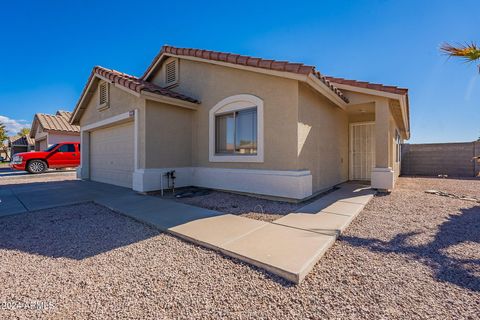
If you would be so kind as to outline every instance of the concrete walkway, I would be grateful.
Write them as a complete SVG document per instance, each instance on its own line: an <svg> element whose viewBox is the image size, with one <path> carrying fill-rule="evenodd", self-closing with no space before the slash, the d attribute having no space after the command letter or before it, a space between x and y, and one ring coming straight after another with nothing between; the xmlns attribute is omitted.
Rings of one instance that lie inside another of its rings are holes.
<svg viewBox="0 0 480 320"><path fill-rule="evenodd" d="M373 196L374 191L364 186L351 183L343 184L340 189L314 201L297 212L289 214L271 223L213 211L151 196L140 195L128 189L95 182L73 180L70 181L18 184L0 188L0 216L8 215L89 201L93 201L132 218L193 242L218 251L269 271L296 283L300 283L335 240Z"/></svg>
<svg viewBox="0 0 480 320"><path fill-rule="evenodd" d="M345 183L337 190L311 203L294 213L289 214L271 223L246 218L228 214L194 221L167 229L168 231L178 236L197 243L220 251L227 255L231 256L269 271L295 283L300 283L341 233L362 210L365 205L369 202L375 193L372 189L363 185L352 183Z"/></svg>

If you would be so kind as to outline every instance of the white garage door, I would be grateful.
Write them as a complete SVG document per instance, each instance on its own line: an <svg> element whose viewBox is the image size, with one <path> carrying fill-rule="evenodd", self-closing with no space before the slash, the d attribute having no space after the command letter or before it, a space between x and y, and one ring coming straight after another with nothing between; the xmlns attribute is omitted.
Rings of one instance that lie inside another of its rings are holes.
<svg viewBox="0 0 480 320"><path fill-rule="evenodd" d="M95 181L112 184L125 187L132 188L132 175L134 168L134 130L133 122L128 123L102 129L91 132L90 137L90 178Z"/></svg>

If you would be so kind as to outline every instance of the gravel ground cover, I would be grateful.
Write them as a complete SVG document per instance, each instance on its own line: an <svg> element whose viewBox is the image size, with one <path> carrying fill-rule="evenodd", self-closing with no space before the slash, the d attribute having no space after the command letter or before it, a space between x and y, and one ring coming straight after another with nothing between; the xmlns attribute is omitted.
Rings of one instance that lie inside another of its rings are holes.
<svg viewBox="0 0 480 320"><path fill-rule="evenodd" d="M281 216L293 212L306 204L299 204L279 201L275 201L237 194L219 191L211 190L208 194L189 198L175 198L176 201L191 205L198 206L204 208L242 216L249 218L266 221L272 221L281 218Z"/></svg>
<svg viewBox="0 0 480 320"><path fill-rule="evenodd" d="M332 191L331 190L321 194L307 201L300 203L293 203L282 201L277 201L265 199L239 194L220 191L201 189L209 193L194 197L176 198L170 193L165 193L163 198L177 201L183 203L221 212L238 215L248 218L270 222L278 219L282 216L293 212L311 202ZM185 192L185 190L177 190L176 194ZM160 196L160 192L154 192L152 195ZM191 188L186 188L187 192ZM193 190L197 190L195 187Z"/></svg>
<svg viewBox="0 0 480 320"><path fill-rule="evenodd" d="M374 198L321 260L302 284L295 286L273 275L217 253L188 243L131 220L93 203L44 210L0 219L0 319L18 318L23 319L95 319L116 318L151 319L477 319L480 309L480 206L474 203L423 193L427 188L478 195L479 180L427 179L400 178L395 191L387 196L381 195ZM11 307L14 301L27 303L35 300L47 308L40 310Z"/></svg>

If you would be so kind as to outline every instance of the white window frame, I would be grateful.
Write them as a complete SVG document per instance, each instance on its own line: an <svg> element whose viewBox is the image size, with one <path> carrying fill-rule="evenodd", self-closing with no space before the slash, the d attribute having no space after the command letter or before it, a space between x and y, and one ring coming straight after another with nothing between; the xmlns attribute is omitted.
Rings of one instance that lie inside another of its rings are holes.
<svg viewBox="0 0 480 320"><path fill-rule="evenodd" d="M216 104L209 112L209 162L264 162L264 104L262 99L253 95L247 94L240 94L225 98ZM216 154L215 141L215 122L216 115L223 114L229 112L234 112L252 108L257 107L257 153L253 155L244 154L244 155L227 154L227 155Z"/></svg>

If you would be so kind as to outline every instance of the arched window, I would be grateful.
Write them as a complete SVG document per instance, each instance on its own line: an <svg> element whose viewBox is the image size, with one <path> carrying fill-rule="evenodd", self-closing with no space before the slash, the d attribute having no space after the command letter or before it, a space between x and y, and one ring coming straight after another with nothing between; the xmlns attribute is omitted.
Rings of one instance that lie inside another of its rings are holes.
<svg viewBox="0 0 480 320"><path fill-rule="evenodd" d="M228 97L217 103L209 112L209 158L210 162L264 162L263 113L263 100L255 96L247 94L241 94Z"/></svg>

